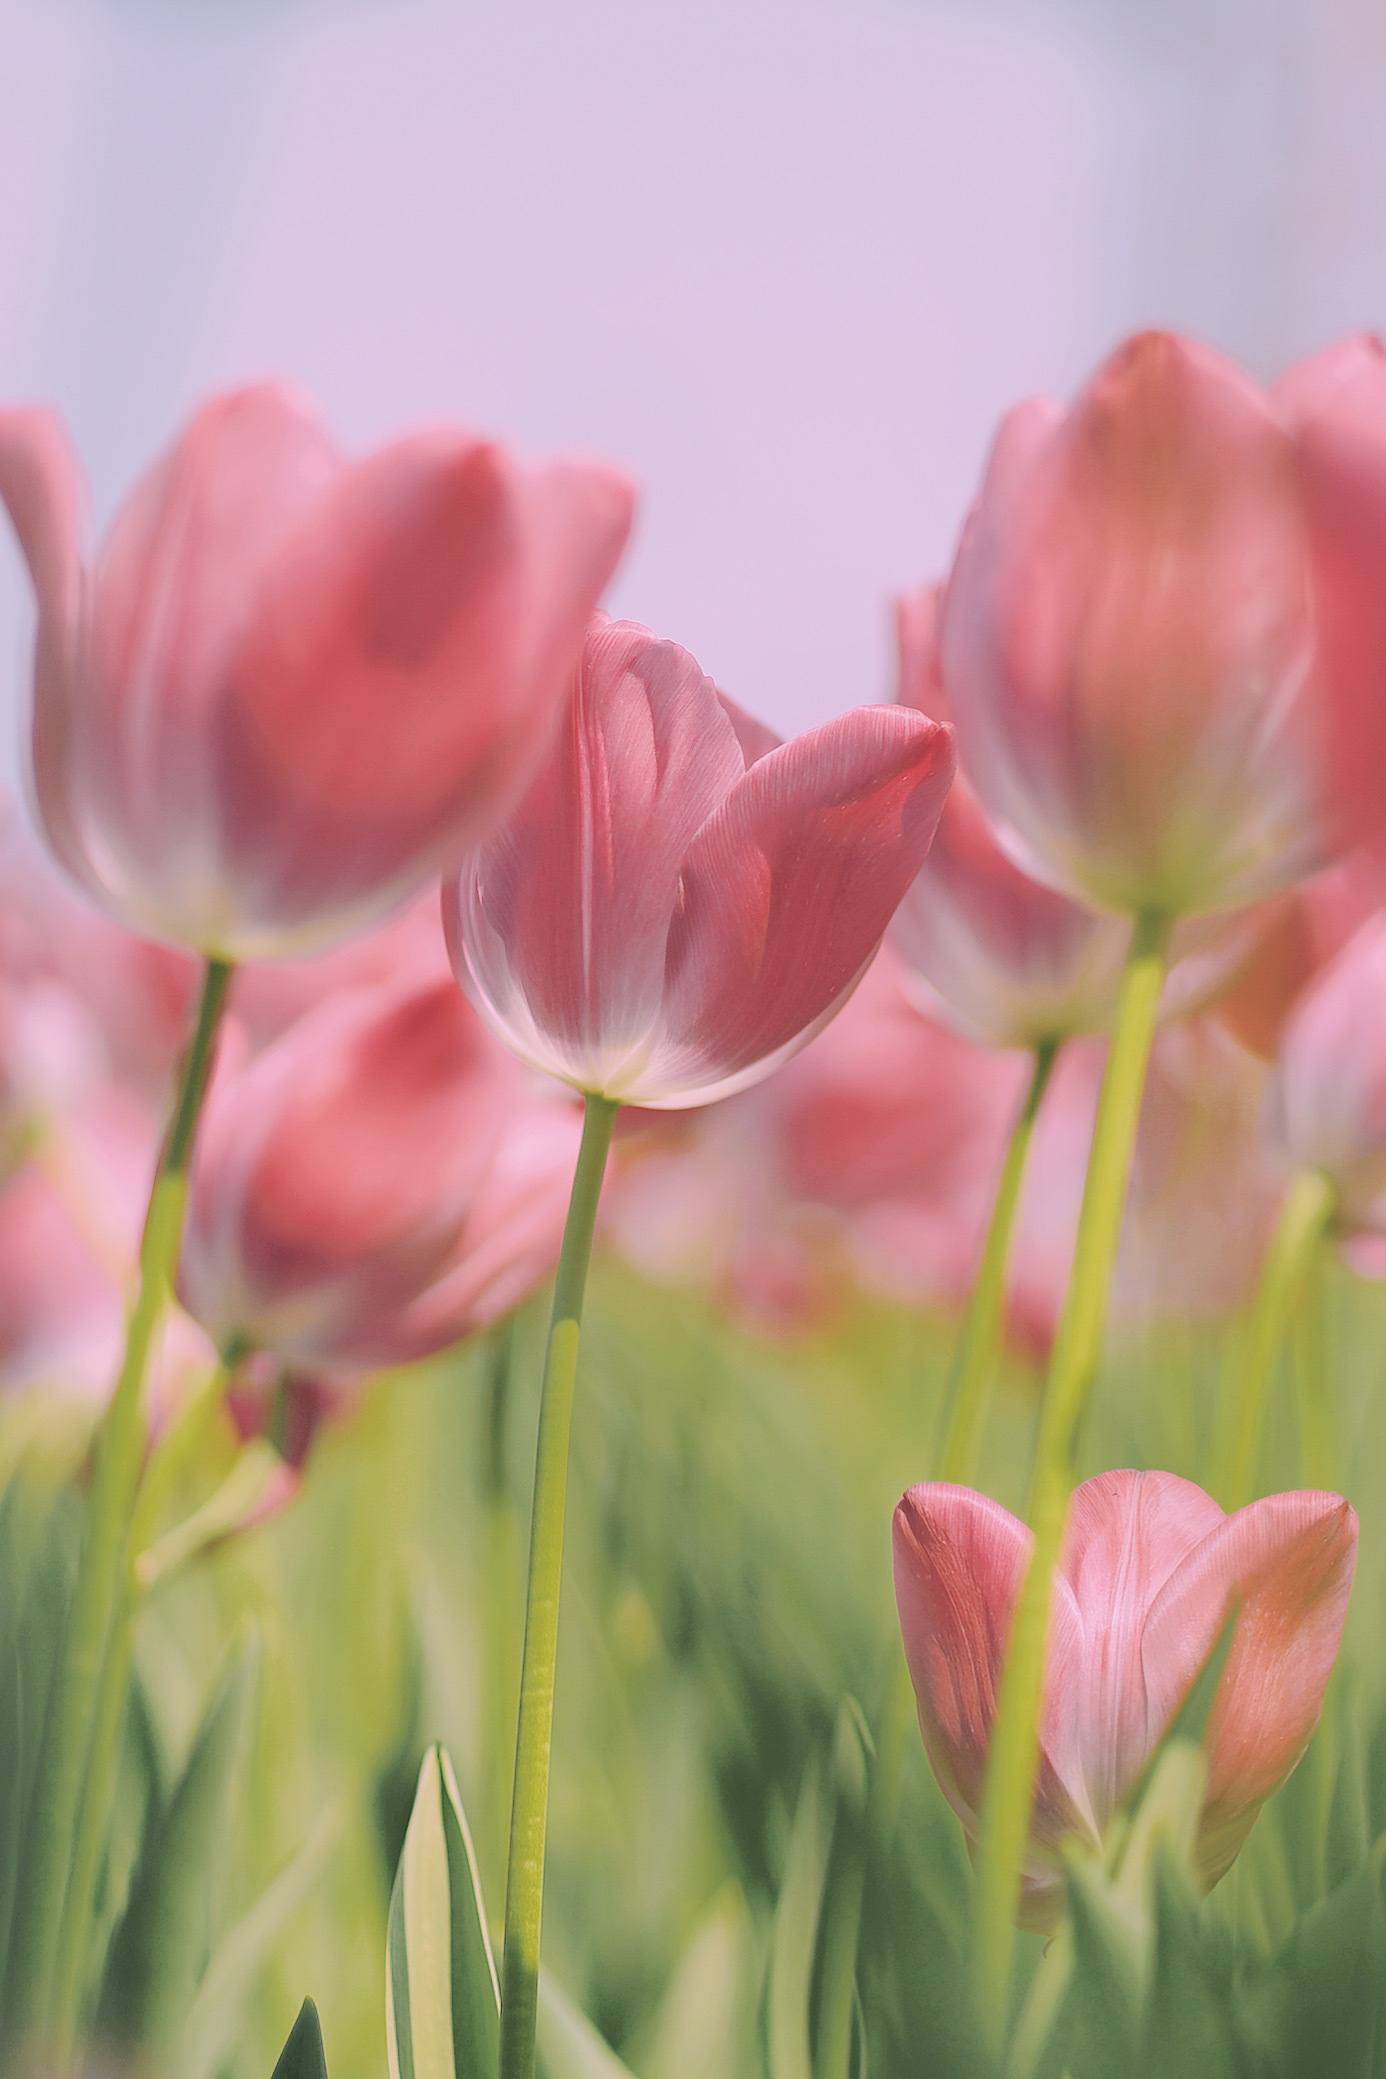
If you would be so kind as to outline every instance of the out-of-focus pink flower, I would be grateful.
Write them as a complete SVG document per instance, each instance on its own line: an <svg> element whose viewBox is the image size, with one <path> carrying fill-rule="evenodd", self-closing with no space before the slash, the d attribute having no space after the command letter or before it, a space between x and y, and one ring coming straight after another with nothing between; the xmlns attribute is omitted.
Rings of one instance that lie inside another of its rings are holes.
<svg viewBox="0 0 1386 2079"><path fill-rule="evenodd" d="M591 630L556 746L516 812L444 888L448 938L459 980L519 1057L582 1090L640 1106L677 1109L723 1097L768 1074L834 1016L870 963L894 909L925 856L953 772L951 733L923 717L887 706L859 709L782 746L735 711L687 652L630 622L600 622Z"/></svg>
<svg viewBox="0 0 1386 2079"><path fill-rule="evenodd" d="M1130 923L1076 901L1031 877L1006 854L963 770L955 778L930 853L895 915L890 937L925 1007L982 1045L1029 1048L1107 1029L1130 941ZM1173 966L1162 1003L1165 1016L1186 1014L1219 990L1247 958L1255 931L1241 920L1214 922L1186 922L1175 933ZM897 601L898 699L903 704L948 721L953 708L944 684L938 638L942 588L926 587Z"/></svg>
<svg viewBox="0 0 1386 2079"><path fill-rule="evenodd" d="M1326 862L1339 838L1316 661L1309 553L1290 431L1267 397L1231 363L1181 338L1151 333L1132 338L1111 355L1069 411L1042 399L1020 405L1003 423L947 589L943 631L944 664L964 766L989 815L1020 862L1068 892L1114 910L1199 914L1242 907L1282 890Z"/></svg>
<svg viewBox="0 0 1386 2079"><path fill-rule="evenodd" d="M240 1072L215 1082L194 1168L180 1290L187 1306L222 1350L264 1349L300 1368L375 1366L421 1356L504 1312L542 1275L556 1256L563 1212L558 1179L576 1151L576 1122L567 1120L546 1138L521 1094L517 1072L462 1000L450 978L379 999L372 991L338 996L302 1019Z"/></svg>
<svg viewBox="0 0 1386 2079"><path fill-rule="evenodd" d="M1360 926L1380 908L1384 892L1379 874L1360 853L1270 906L1269 919L1229 986L1218 995L1214 1008L1218 1018L1244 1046L1267 1061L1277 1056L1293 1007L1318 973L1339 953Z"/></svg>
<svg viewBox="0 0 1386 2079"><path fill-rule="evenodd" d="M981 1051L919 1013L906 997L898 962L887 946L842 1014L773 1079L692 1120L643 1133L619 1150L609 1209L613 1233L626 1256L651 1275L707 1285L759 1325L783 1329L816 1325L855 1284L915 1304L954 1302L967 1287L995 1176L1024 1080L1020 1057Z"/></svg>
<svg viewBox="0 0 1386 2079"><path fill-rule="evenodd" d="M1379 854L1386 849L1386 512L1386 343L1366 334L1350 337L1296 366L1276 385L1276 399L1293 427L1310 532L1320 633L1321 671L1336 793L1349 837L1364 839Z"/></svg>
<svg viewBox="0 0 1386 2079"><path fill-rule="evenodd" d="M267 384L213 398L124 503L93 565L83 562L84 497L76 464L58 420L41 409L0 413L0 488L29 566L39 609L31 744L35 798L50 849L88 894L130 929L183 948L237 959L305 953L367 926L408 897L504 811L542 753L588 619L625 543L632 502L626 481L595 464L523 469L495 447L449 430L415 435L354 464L343 461L316 416L293 394Z"/></svg>
<svg viewBox="0 0 1386 2079"><path fill-rule="evenodd" d="M1062 1899L1059 1845L1074 1835L1096 1844L1167 1732L1235 1607L1235 1629L1206 1730L1208 1777L1197 1850L1200 1875L1210 1888L1229 1868L1265 1800L1294 1768L1313 1730L1337 1652L1355 1565L1358 1520L1337 1495L1306 1491L1270 1496L1228 1516L1200 1488L1171 1474L1119 1471L1088 1480L1074 1494L1051 1626L1042 1726L1042 1761L1033 1810L1022 1919L1039 1930L1054 1925ZM937 1484L914 1487L902 1499L894 1520L895 1581L901 1626L927 1751L939 1783L972 1839L975 1831L1001 1667L1032 1540L1028 1529L1000 1505L966 1488Z"/></svg>
<svg viewBox="0 0 1386 2079"><path fill-rule="evenodd" d="M1363 926L1299 999L1288 1023L1271 1087L1269 1114L1273 1147L1289 1169L1320 1171L1334 1187L1337 1218L1342 1225L1386 1233L1386 917L1377 917Z"/></svg>
<svg viewBox="0 0 1386 2079"><path fill-rule="evenodd" d="M1283 1190L1283 1178L1266 1150L1263 1117L1267 1071L1212 1019L1200 1018L1161 1030L1152 1053L1114 1279L1111 1311L1113 1332L1157 1323L1225 1316L1243 1304L1253 1291ZM1036 1359L1048 1354L1066 1292L1105 1055L1097 1042L1071 1042L1058 1065L1037 1126L1011 1252L1007 1305L1007 1328L1019 1347Z"/></svg>

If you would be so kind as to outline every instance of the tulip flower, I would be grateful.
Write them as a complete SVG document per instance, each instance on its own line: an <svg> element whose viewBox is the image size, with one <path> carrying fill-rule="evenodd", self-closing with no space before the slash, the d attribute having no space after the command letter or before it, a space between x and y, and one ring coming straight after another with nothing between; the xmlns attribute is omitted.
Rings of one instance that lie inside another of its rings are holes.
<svg viewBox="0 0 1386 2079"><path fill-rule="evenodd" d="M575 1119L540 1117L522 1099L514 1069L446 979L386 996L361 991L328 1001L214 1090L193 1178L181 1287L185 1304L225 1354L263 1349L303 1369L376 1367L427 1355L508 1311L554 1264L577 1131Z"/></svg>
<svg viewBox="0 0 1386 2079"><path fill-rule="evenodd" d="M1053 1927L1062 1904L1061 1844L1072 1837L1096 1847L1168 1731L1234 1611L1236 1621L1205 1732L1208 1778L1197 1847L1201 1878L1210 1889L1230 1867L1262 1805L1296 1765L1312 1733L1337 1653L1355 1565L1358 1520L1338 1496L1309 1490L1270 1496L1228 1515L1196 1485L1167 1473L1117 1471L1084 1482L1073 1496L1049 1631L1038 1773L1024 1876L1023 1923L1041 1930ZM934 1484L911 1488L894 1514L894 1566L901 1627L926 1750L941 1788L972 1839L975 1832L1003 1656L1033 1539L1024 1525L994 1501L967 1488Z"/></svg>
<svg viewBox="0 0 1386 2079"><path fill-rule="evenodd" d="M517 810L445 886L445 921L457 976L483 1015L524 1061L609 1102L673 1109L720 1099L769 1073L827 1023L855 988L929 845L953 771L951 733L923 717L890 707L861 708L784 745L738 714L687 652L628 621L592 627L556 746Z"/></svg>
<svg viewBox="0 0 1386 2079"><path fill-rule="evenodd" d="M1347 836L1367 840L1379 857L1386 828L1386 470L1386 344L1368 334L1348 338L1293 367L1276 386L1276 400L1293 432L1312 550L1325 714L1334 785Z"/></svg>
<svg viewBox="0 0 1386 2079"><path fill-rule="evenodd" d="M948 585L942 642L962 761L981 802L1019 863L1070 894L1114 911L1166 917L1238 909L1292 885L1333 855L1339 824L1316 661L1310 558L1290 430L1269 399L1230 362L1174 335L1146 334L1127 341L1097 372L1069 411L1042 399L1019 405L1002 425Z"/></svg>
<svg viewBox="0 0 1386 2079"><path fill-rule="evenodd" d="M1109 1028L1130 938L1129 925L1032 878L1007 855L963 769L954 779L929 855L894 917L890 936L924 1008L983 1046L1033 1049ZM1172 972L1161 1003L1164 1016L1183 1015L1219 989L1247 957L1253 937L1246 924L1187 923L1174 934ZM938 637L942 588L928 587L897 602L898 700L940 719L951 719L953 706L944 684Z"/></svg>
<svg viewBox="0 0 1386 2079"><path fill-rule="evenodd" d="M1363 925L1300 997L1288 1021L1271 1087L1269 1111L1272 1142L1290 1171L1316 1173L1330 1185L1336 1220L1345 1227L1386 1233L1386 943L1386 918L1378 917Z"/></svg>
<svg viewBox="0 0 1386 2079"><path fill-rule="evenodd" d="M220 960L301 954L360 930L402 902L501 814L541 754L589 615L619 556L630 523L631 493L623 478L592 464L523 468L495 447L447 429L417 434L357 462L343 461L312 410L286 390L266 384L211 399L126 500L93 563L84 560L80 473L58 420L36 408L0 412L0 488L28 565L39 606L32 723L33 796L52 853L91 898L132 931Z"/></svg>

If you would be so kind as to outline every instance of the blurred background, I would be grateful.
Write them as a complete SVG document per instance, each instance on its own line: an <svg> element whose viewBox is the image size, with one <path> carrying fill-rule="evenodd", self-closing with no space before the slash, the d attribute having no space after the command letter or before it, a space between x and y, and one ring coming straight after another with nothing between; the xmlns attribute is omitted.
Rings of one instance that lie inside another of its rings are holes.
<svg viewBox="0 0 1386 2079"><path fill-rule="evenodd" d="M0 63L7 86L0 148L0 394L54 398L71 419L101 514L205 388L271 370L306 384L351 443L436 414L465 419L537 450L585 446L627 464L646 491L640 531L612 604L683 640L739 699L781 725L807 722L888 691L885 594L936 569L947 553L996 415L1020 393L1071 387L1116 334L1156 320L1197 331L1267 374L1338 331L1385 319L1379 202L1386 176L1386 10L1371 0L706 0L697 5L545 0L0 0ZM0 682L11 697L24 677L28 609L12 558L0 559Z"/></svg>

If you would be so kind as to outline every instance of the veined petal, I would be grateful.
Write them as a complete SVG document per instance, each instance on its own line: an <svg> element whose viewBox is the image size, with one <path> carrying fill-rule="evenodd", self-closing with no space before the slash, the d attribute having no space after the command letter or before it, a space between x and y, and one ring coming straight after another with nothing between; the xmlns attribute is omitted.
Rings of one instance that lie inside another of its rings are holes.
<svg viewBox="0 0 1386 2079"><path fill-rule="evenodd" d="M661 1050L646 1083L636 1081L626 1094L635 1102L680 1106L727 1094L764 1074L812 1036L840 1005L865 971L903 894L926 855L954 771L951 731L898 707L861 708L770 752L755 763L699 832L684 861L679 908L669 937Z"/></svg>
<svg viewBox="0 0 1386 2079"><path fill-rule="evenodd" d="M1150 1745L1157 1744L1196 1679L1233 1607L1240 1613L1207 1730L1209 1777L1200 1837L1200 1863L1206 1882L1215 1883L1230 1865L1264 1801L1293 1769L1315 1728L1340 1641L1355 1565L1358 1520L1349 1505L1336 1495L1302 1490L1261 1499L1224 1520L1178 1564L1148 1614L1141 1646Z"/></svg>
<svg viewBox="0 0 1386 2079"><path fill-rule="evenodd" d="M894 1576L903 1642L919 1709L924 1744L940 1786L970 1835L975 1834L1001 1673L1016 1601L1034 1540L1028 1529L998 1503L964 1487L936 1483L912 1487L897 1508L894 1521ZM1054 1868L1053 1850L1074 1832L1093 1833L1073 1742L1073 1688L1085 1649L1084 1628L1071 1591L1061 1576L1056 1582L1046 1677L1041 1763L1032 1818L1031 1877L1041 1879Z"/></svg>
<svg viewBox="0 0 1386 2079"><path fill-rule="evenodd" d="M585 1089L622 1094L619 1073L628 1058L645 1050L660 1018L669 927L678 899L680 869L695 834L745 772L744 757L727 707L692 655L631 622L603 621L591 630L554 748L523 800L499 832L470 858L444 892L444 919L458 976L483 1013L524 1059Z"/></svg>
<svg viewBox="0 0 1386 2079"><path fill-rule="evenodd" d="M1062 1566L1082 1620L1085 1650L1074 1672L1074 1707L1086 1792L1099 1826L1107 1823L1149 1756L1149 1732L1141 1651L1142 1633L1151 1605L1180 1561L1225 1519L1223 1510L1197 1485L1164 1472L1111 1471L1082 1483L1072 1496Z"/></svg>

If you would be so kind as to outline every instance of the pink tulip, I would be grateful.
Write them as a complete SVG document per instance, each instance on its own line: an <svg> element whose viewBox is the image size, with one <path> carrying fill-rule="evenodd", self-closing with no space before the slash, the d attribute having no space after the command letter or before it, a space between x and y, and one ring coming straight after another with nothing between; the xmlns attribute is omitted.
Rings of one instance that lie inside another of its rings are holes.
<svg viewBox="0 0 1386 2079"><path fill-rule="evenodd" d="M1308 548L1289 428L1251 379L1210 351L1170 335L1144 334L1119 347L1068 411L1041 399L1017 407L1003 423L949 583L943 629L944 662L965 768L988 814L1021 864L1072 894L1113 910L1198 914L1238 908L1278 892L1326 861L1337 836L1318 687Z"/></svg>
<svg viewBox="0 0 1386 2079"><path fill-rule="evenodd" d="M456 974L483 1014L521 1058L584 1091L643 1107L678 1108L721 1098L767 1074L829 1021L863 976L899 900L926 854L952 773L951 733L897 707L862 708L782 746L734 710L687 652L628 621L593 626L556 746L517 811L445 887L445 918Z"/></svg>
<svg viewBox="0 0 1386 2079"><path fill-rule="evenodd" d="M1074 1494L1053 1613L1022 1920L1039 1930L1053 1927L1063 1902L1059 1847L1072 1836L1096 1846L1173 1722L1235 1607L1235 1628L1206 1729L1208 1777L1197 1851L1200 1874L1209 1888L1229 1869L1261 1806L1296 1765L1314 1728L1339 1644L1355 1563L1358 1519L1336 1495L1306 1491L1269 1496L1229 1516L1197 1486L1167 1473L1117 1471L1086 1481ZM901 1501L894 1519L895 1582L901 1625L926 1748L941 1789L974 1838L1002 1661L1032 1539L1028 1529L1000 1505L966 1488L938 1484L913 1487Z"/></svg>
<svg viewBox="0 0 1386 2079"><path fill-rule="evenodd" d="M238 1074L215 1081L193 1176L182 1275L183 1301L223 1351L264 1349L303 1369L376 1366L427 1354L514 1304L556 1259L563 1195L576 1145L576 1124L537 1132L514 1069L463 1002L450 978L380 998L368 992L337 997L300 1021Z"/></svg>
<svg viewBox="0 0 1386 2079"><path fill-rule="evenodd" d="M889 934L923 1007L981 1045L1030 1048L1109 1027L1130 937L1129 923L1072 900L1023 871L1004 851L963 769L955 778L927 859L897 911ZM952 718L937 639L942 588L927 587L897 602L900 703L945 720ZM1184 1014L1218 989L1247 956L1247 929L1204 922L1182 926L1175 936L1175 963L1162 1005L1166 1015Z"/></svg>
<svg viewBox="0 0 1386 2079"><path fill-rule="evenodd" d="M403 439L360 462L345 463L311 410L289 392L267 385L213 398L124 503L93 565L83 562L83 491L60 423L41 409L0 413L0 489L28 563L39 607L31 742L35 798L50 849L91 898L133 931L206 955L240 958L300 954L362 929L408 897L502 813L540 757L590 612L617 560L629 526L632 493L620 476L588 464L524 470L497 448L445 429Z"/></svg>
<svg viewBox="0 0 1386 2079"><path fill-rule="evenodd" d="M1298 1000L1288 1022L1271 1087L1270 1118L1273 1145L1287 1168L1322 1172L1334 1187L1337 1218L1345 1226L1386 1233L1386 918L1379 915L1362 927Z"/></svg>
<svg viewBox="0 0 1386 2079"><path fill-rule="evenodd" d="M1348 338L1296 366L1277 384L1276 399L1294 431L1312 546L1326 713L1335 787L1348 836L1365 838L1379 854L1386 842L1386 530L1386 344L1368 334Z"/></svg>
<svg viewBox="0 0 1386 2079"><path fill-rule="evenodd" d="M1320 971L1339 953L1360 925L1378 910L1383 892L1379 874L1361 852L1271 905L1262 914L1266 920L1247 957L1211 1008L1243 1046L1267 1061L1276 1058L1295 1004Z"/></svg>

